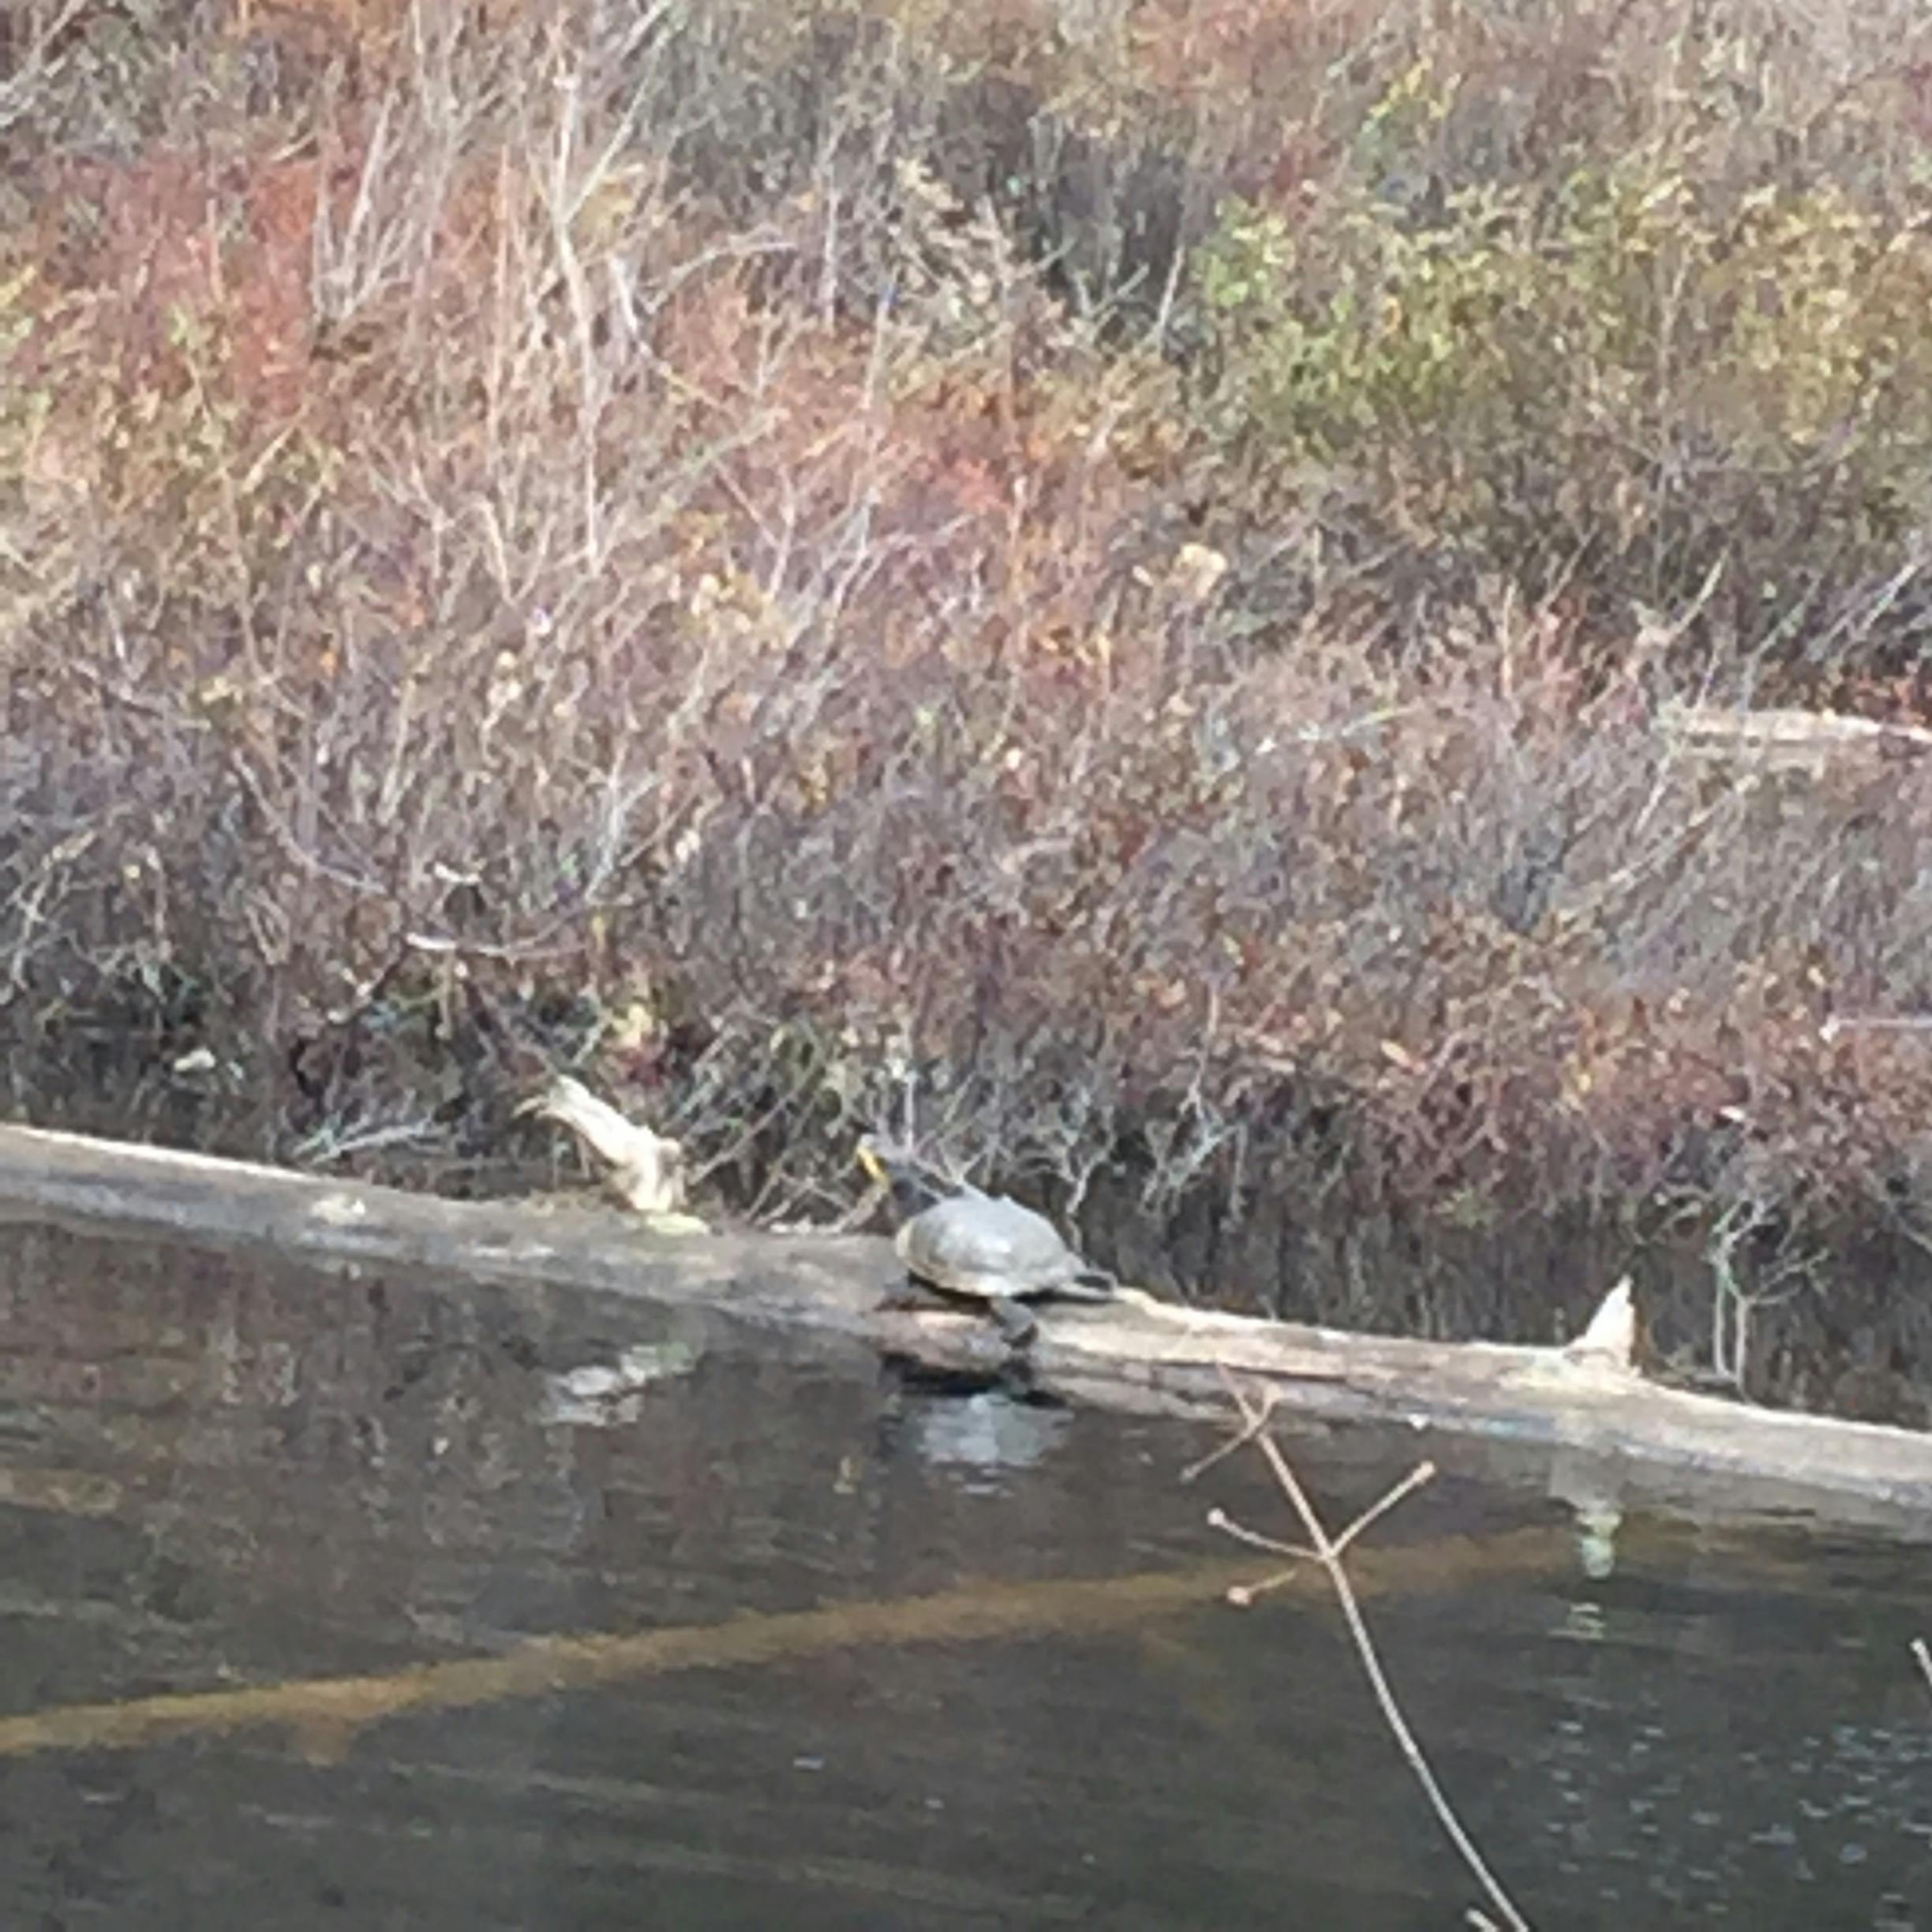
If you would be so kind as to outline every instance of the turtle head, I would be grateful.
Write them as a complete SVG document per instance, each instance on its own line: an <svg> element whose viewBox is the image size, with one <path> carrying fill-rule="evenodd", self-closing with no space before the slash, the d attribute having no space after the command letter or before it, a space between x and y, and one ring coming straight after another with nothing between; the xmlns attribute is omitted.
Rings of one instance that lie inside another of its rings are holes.
<svg viewBox="0 0 1932 1932"><path fill-rule="evenodd" d="M860 1139L857 1148L857 1161L872 1183L889 1193L896 1212L906 1218L959 1191L944 1180L935 1170L910 1152L869 1133Z"/></svg>
<svg viewBox="0 0 1932 1932"><path fill-rule="evenodd" d="M889 1188L892 1178L887 1157L881 1144L875 1136L867 1134L862 1136L857 1144L856 1157L858 1163L870 1180L876 1185Z"/></svg>

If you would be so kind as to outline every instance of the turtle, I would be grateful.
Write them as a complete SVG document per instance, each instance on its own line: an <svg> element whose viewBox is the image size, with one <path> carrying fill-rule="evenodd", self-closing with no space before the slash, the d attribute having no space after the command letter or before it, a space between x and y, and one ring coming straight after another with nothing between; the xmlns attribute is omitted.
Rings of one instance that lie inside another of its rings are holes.
<svg viewBox="0 0 1932 1932"><path fill-rule="evenodd" d="M1004 1196L990 1195L968 1183L947 1179L923 1162L868 1136L859 1146L859 1161L873 1179L887 1187L903 1219L895 1238L895 1249L907 1267L909 1284L893 1294L884 1305L900 1307L916 1297L908 1290L927 1289L943 1298L983 1306L1013 1350L1024 1350L1034 1339L1038 1324L1026 1303L1050 1298L1101 1303L1115 1299L1118 1285L1111 1275L1087 1263L1043 1215Z"/></svg>

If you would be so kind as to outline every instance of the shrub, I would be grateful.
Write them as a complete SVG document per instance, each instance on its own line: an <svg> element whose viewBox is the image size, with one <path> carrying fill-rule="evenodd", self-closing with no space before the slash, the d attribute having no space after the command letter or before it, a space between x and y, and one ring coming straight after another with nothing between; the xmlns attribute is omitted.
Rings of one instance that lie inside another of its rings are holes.
<svg viewBox="0 0 1932 1932"><path fill-rule="evenodd" d="M1932 448L1932 348L1919 322L1932 292L1932 249L1917 193L1874 201L1832 182L1730 183L1712 155L1724 130L1663 137L1626 152L1572 157L1551 177L1459 185L1422 207L1349 180L1310 207L1230 203L1202 254L1200 299L1213 353L1199 395L1222 444L1262 475L1341 466L1409 545L1461 554L1541 597L1564 589L1604 617L1642 604L1680 610L1720 579L1726 650L1811 690L1835 678L1915 668L1923 621L1911 607L1874 613L1852 639L1828 620L1900 569L1926 516L1926 455Z"/></svg>
<svg viewBox="0 0 1932 1932"><path fill-rule="evenodd" d="M704 6L627 22L620 9L346 7L179 12L196 58L55 49L1 133L21 191L0 212L0 664L11 727L0 774L0 1024L17 1103L37 1113L471 1188L495 1184L540 1147L510 1106L557 1058L691 1140L711 1190L758 1217L844 1210L851 1138L883 1121L1083 1220L1103 1258L1237 1302L1439 1332L1548 1333L1601 1288L1577 1246L1711 1243L1747 1293L1755 1241L1806 1246L1848 1219L1916 1230L1926 1050L1911 1028L1823 1032L1831 1014L1911 1016L1932 998L1926 786L1916 766L1769 773L1698 762L1658 726L1664 698L1844 690L1866 708L1907 709L1923 519L1925 264L1901 121L1860 145L1807 134L1792 165L1707 88L1687 120L1636 86L1653 51L1484 24L1226 6L1098 11L1050 39L1027 13ZM1686 1333L1711 1289L1665 1304Z"/></svg>

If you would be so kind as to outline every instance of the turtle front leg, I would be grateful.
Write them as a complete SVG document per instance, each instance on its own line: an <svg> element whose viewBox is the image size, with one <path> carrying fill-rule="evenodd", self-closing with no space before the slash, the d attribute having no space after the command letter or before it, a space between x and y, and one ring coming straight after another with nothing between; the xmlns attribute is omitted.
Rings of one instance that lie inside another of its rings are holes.
<svg viewBox="0 0 1932 1932"><path fill-rule="evenodd" d="M929 1309L934 1305L931 1295L917 1279L909 1275L887 1290L877 1305L880 1312Z"/></svg>
<svg viewBox="0 0 1932 1932"><path fill-rule="evenodd" d="M989 1311L1009 1346L1017 1350L1024 1350L1032 1342L1037 1333L1037 1322L1032 1312L1022 1303L1011 1297L997 1297L988 1302Z"/></svg>

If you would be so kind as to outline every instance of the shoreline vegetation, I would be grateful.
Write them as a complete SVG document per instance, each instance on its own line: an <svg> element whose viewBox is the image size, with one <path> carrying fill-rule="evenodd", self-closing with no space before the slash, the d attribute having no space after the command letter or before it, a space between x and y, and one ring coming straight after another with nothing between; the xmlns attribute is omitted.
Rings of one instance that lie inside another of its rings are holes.
<svg viewBox="0 0 1932 1932"><path fill-rule="evenodd" d="M16 1116L469 1195L502 1190L555 1144L519 1107L560 1067L684 1146L693 1200L754 1223L836 1223L860 1198L852 1142L881 1125L1046 1208L1124 1275L1233 1309L1425 1338L1563 1341L1627 1268L1661 1360L1765 1402L1923 1423L1932 1376L1932 28L1889 0L1810 17L1743 0L1289 8L1248 0L577 5L564 0L22 0L0 24L0 1024Z"/></svg>

